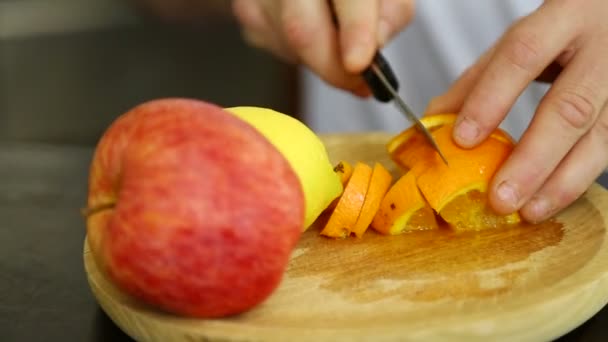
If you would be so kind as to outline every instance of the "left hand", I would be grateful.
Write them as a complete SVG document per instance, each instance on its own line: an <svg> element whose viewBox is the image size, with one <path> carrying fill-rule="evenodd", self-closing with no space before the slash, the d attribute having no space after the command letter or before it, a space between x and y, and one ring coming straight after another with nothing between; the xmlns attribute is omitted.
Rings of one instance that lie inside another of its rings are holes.
<svg viewBox="0 0 608 342"><path fill-rule="evenodd" d="M461 76L446 93L431 101L426 113L459 112L454 132L454 140L463 147L472 147L484 140L503 120L518 97L530 83L551 71L557 70L557 77L537 108L531 123L510 156L496 174L489 189L489 200L496 213L504 214L519 210L523 218L532 222L542 221L554 215L580 197L608 165L608 0L547 0L537 10L515 23L498 42Z"/></svg>

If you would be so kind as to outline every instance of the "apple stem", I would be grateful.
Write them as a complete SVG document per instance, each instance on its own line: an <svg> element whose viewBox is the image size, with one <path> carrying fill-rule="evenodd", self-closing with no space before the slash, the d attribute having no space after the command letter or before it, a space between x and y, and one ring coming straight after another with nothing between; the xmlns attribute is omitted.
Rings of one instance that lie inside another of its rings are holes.
<svg viewBox="0 0 608 342"><path fill-rule="evenodd" d="M95 214L104 210L112 209L114 208L116 203L114 202L110 202L108 203L104 203L88 208L84 208L81 210L81 214L85 217L87 218Z"/></svg>

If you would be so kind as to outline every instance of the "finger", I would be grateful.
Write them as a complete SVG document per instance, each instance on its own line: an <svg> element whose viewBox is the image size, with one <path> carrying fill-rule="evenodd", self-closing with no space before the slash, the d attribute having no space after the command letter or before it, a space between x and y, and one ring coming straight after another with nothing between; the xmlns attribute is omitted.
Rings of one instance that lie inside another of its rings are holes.
<svg viewBox="0 0 608 342"><path fill-rule="evenodd" d="M480 77L463 104L454 131L454 140L463 147L470 147L475 145L486 138L500 123L514 103L527 86L531 82L557 57L562 50L572 42L578 33L579 20L570 14L569 20L564 20L564 8L562 4L567 2L552 1L546 2L538 10L522 20L511 29L498 44L496 50L483 73Z"/></svg>
<svg viewBox="0 0 608 342"><path fill-rule="evenodd" d="M342 62L337 37L337 32L331 20L331 16L326 0L290 0L283 2L281 21L285 34L286 42L294 51L301 61L328 83L337 87L353 91L365 84L359 74L348 73L345 69Z"/></svg>
<svg viewBox="0 0 608 342"><path fill-rule="evenodd" d="M549 218L568 206L582 195L592 184L608 165L608 117L608 106L604 106L603 111L593 127L576 145L569 153L556 170L533 198L521 210L522 217L531 222L539 222Z"/></svg>
<svg viewBox="0 0 608 342"><path fill-rule="evenodd" d="M415 4L413 0L380 0L379 11L379 15L380 17L377 28L377 43L379 47L383 46L397 33L406 27L410 22L414 14Z"/></svg>
<svg viewBox="0 0 608 342"><path fill-rule="evenodd" d="M252 46L266 50L272 53L284 61L292 63L296 62L296 57L282 42L276 34L273 34L271 27L273 26L272 18L259 2L247 0L235 0L232 4L234 16L242 27L242 35L245 41Z"/></svg>
<svg viewBox="0 0 608 342"><path fill-rule="evenodd" d="M490 197L491 203L498 213L506 213L520 209L542 185L575 144L592 127L608 97L608 69L600 62L608 58L608 50L606 43L602 44L597 43L579 51L543 98L531 123L512 153L495 176L493 182L496 186Z"/></svg>
<svg viewBox="0 0 608 342"><path fill-rule="evenodd" d="M292 53L290 49L284 47L281 41L272 37L271 31L255 31L247 30L242 32L243 37L247 43L251 45L268 51L277 57L285 62L290 63L295 63L299 60L296 55Z"/></svg>
<svg viewBox="0 0 608 342"><path fill-rule="evenodd" d="M378 0L333 0L333 4L338 22L339 28L339 36L341 51L345 69L349 72L354 73L360 73L370 64L374 54L377 49L377 34L379 15L379 4Z"/></svg>
<svg viewBox="0 0 608 342"><path fill-rule="evenodd" d="M241 26L245 29L251 31L260 31L265 29L269 24L265 16L262 8L260 3L256 1L244 0L234 0L232 3L232 10L235 17Z"/></svg>
<svg viewBox="0 0 608 342"><path fill-rule="evenodd" d="M495 48L490 48L479 58L477 62L464 71L460 76L450 87L447 92L432 99L431 100L424 113L427 114L452 113L458 113L462 107L466 97L474 86L486 67Z"/></svg>

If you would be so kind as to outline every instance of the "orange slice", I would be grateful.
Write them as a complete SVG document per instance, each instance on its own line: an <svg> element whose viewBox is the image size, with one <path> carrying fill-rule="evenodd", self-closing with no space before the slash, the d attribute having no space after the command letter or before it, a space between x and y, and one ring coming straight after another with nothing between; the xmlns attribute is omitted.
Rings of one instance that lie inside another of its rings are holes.
<svg viewBox="0 0 608 342"><path fill-rule="evenodd" d="M344 238L350 235L351 230L357 221L365 200L372 173L372 168L365 163L357 162L354 167L352 174L342 194L339 198L338 202L324 228L320 234L327 237L336 238Z"/></svg>
<svg viewBox="0 0 608 342"><path fill-rule="evenodd" d="M346 185L352 174L353 170L353 168L351 164L346 161L340 161L334 168L333 170L339 175L343 187L346 186Z"/></svg>
<svg viewBox="0 0 608 342"><path fill-rule="evenodd" d="M412 171L416 175L418 187L432 208L453 228L459 230L477 230L515 223L520 221L518 213L505 216L500 216L492 212L487 203L486 195L487 187L497 170L511 153L513 145L497 139L487 139L476 147L469 149L463 149L456 145L451 138L453 124L446 124L432 133L438 145L446 156L449 165L445 164L437 154L427 155L414 165Z"/></svg>
<svg viewBox="0 0 608 342"><path fill-rule="evenodd" d="M419 188L433 209L440 212L446 204L452 200L457 196L472 190L486 191L488 185L496 170L508 155L510 151L509 147L498 145L502 148L494 150L494 153L473 153L457 156L459 155L452 156L448 159L449 165L444 164L442 161L426 161L426 169L416 168L418 171L417 181Z"/></svg>
<svg viewBox="0 0 608 342"><path fill-rule="evenodd" d="M414 125L390 140L387 146L387 150L391 158L402 170L407 171L413 168L415 164L422 160L427 160L435 157L431 157L437 154ZM426 116L421 119L421 123L432 133L447 125L453 128L453 125L457 116L456 114L449 113L447 114L438 114ZM514 145L514 139L507 133L501 129L496 129L489 137L509 145ZM447 157L446 151L440 146L443 154ZM451 133L449 137L451 140Z"/></svg>
<svg viewBox="0 0 608 342"><path fill-rule="evenodd" d="M448 113L444 114L437 114L425 116L420 119L421 123L431 132L435 129L444 125L447 123L453 123L456 118L456 114ZM391 139L387 145L387 147L389 154L393 154L396 150L402 147L415 135L420 135L420 134L416 127L412 126ZM419 137L423 138L422 136Z"/></svg>
<svg viewBox="0 0 608 342"><path fill-rule="evenodd" d="M416 179L413 173L409 172L399 178L390 188L384 197L376 214L371 224L372 228L382 234L389 235L395 235L410 231L436 229L438 227L435 215L433 211L423 197L416 184Z"/></svg>
<svg viewBox="0 0 608 342"><path fill-rule="evenodd" d="M345 161L340 161L333 169L338 175L342 184L344 190L352 174L353 168L351 164ZM326 212L329 211L334 210L339 200L340 196L338 196L332 201L324 211Z"/></svg>
<svg viewBox="0 0 608 342"><path fill-rule="evenodd" d="M362 237L365 232L371 223L382 201L392 182L392 175L379 163L375 163L372 173L369 185L362 209L358 219L354 227L352 228L351 233L358 237Z"/></svg>
<svg viewBox="0 0 608 342"><path fill-rule="evenodd" d="M485 193L476 189L467 192L456 197L447 203L440 212L440 216L449 224L451 228L457 231L478 230L503 227L518 223L522 220L517 212L509 215L501 216L496 214L492 211L487 203L487 197Z"/></svg>

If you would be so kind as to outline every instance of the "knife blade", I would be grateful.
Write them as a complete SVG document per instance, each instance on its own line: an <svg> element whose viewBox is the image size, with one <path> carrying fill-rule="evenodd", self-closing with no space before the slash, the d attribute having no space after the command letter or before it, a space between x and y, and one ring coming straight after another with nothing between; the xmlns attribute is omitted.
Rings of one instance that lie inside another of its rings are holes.
<svg viewBox="0 0 608 342"><path fill-rule="evenodd" d="M439 155L447 166L448 164L447 160L436 143L434 139L426 127L421 122L405 102L399 95L393 86L383 70L388 68L390 71L390 67L380 53L376 53L378 57L384 60L380 66L375 57L375 59L365 72L368 74L364 77L368 85L372 90L376 99L382 102L386 102L392 99L398 110L406 116L410 121L414 123L417 129L423 134L427 141ZM382 95L382 90L378 89L378 84L374 82L369 76L369 71L371 71L380 82L385 91L391 96ZM393 74L391 70L389 74Z"/></svg>

